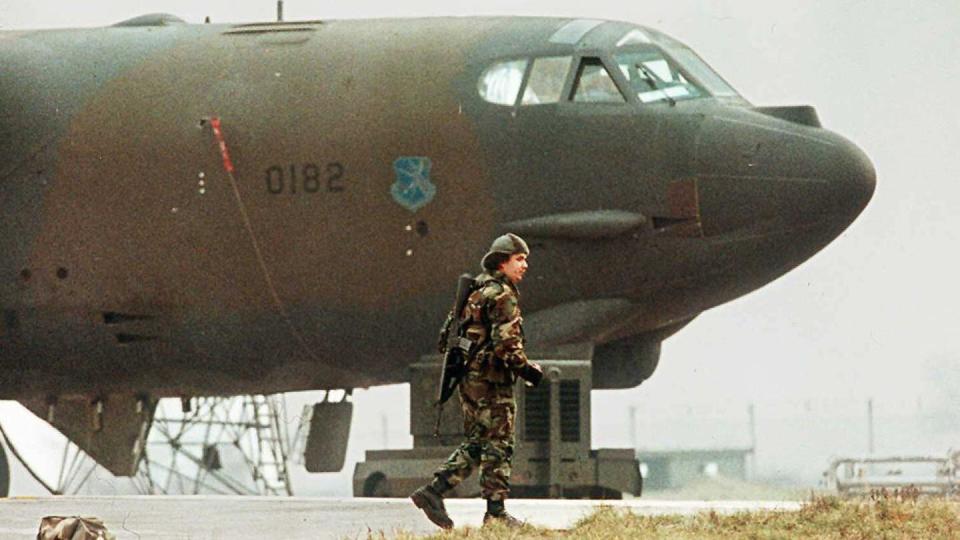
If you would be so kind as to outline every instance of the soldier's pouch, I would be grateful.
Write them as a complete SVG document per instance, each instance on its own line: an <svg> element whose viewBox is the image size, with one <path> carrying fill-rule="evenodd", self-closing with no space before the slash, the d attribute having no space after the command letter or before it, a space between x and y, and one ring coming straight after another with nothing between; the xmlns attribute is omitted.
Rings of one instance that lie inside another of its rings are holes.
<svg viewBox="0 0 960 540"><path fill-rule="evenodd" d="M480 363L480 373L482 378L492 383L509 385L515 383L515 376L502 360L491 351L483 351Z"/></svg>

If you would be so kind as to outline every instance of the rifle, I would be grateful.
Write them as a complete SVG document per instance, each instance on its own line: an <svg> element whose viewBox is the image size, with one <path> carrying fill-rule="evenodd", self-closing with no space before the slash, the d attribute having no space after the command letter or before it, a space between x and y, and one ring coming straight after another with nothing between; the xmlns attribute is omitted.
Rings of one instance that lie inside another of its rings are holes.
<svg viewBox="0 0 960 540"><path fill-rule="evenodd" d="M464 376L470 342L461 337L461 316L467 300L473 289L473 278L468 274L462 274L458 280L457 290L452 312L453 316L450 325L447 329L447 339L437 400L434 405L438 408L437 422L434 435L438 437L444 403L450 398Z"/></svg>

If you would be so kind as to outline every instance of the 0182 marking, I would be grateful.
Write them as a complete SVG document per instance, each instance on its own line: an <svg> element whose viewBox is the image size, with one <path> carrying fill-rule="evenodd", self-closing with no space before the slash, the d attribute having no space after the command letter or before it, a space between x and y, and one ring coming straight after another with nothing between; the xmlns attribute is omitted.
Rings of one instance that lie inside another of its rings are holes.
<svg viewBox="0 0 960 540"><path fill-rule="evenodd" d="M286 166L274 165L267 168L265 172L265 180L267 191L273 195L302 193L311 194L320 192L337 193L345 190L344 179L344 166L338 162L329 162L322 167L316 163L292 164Z"/></svg>

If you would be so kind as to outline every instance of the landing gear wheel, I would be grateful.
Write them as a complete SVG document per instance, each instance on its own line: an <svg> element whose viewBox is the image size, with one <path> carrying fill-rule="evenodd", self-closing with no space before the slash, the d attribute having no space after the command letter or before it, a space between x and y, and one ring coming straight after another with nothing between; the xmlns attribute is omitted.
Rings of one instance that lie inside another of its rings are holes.
<svg viewBox="0 0 960 540"><path fill-rule="evenodd" d="M363 497L376 497L381 498L390 496L390 488L388 478L382 473L378 472L371 475L365 480L363 488Z"/></svg>

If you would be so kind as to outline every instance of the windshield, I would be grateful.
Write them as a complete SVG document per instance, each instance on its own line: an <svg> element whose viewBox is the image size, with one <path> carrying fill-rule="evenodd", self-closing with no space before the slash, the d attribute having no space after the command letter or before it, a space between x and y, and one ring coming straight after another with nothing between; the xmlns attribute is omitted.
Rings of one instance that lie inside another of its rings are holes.
<svg viewBox="0 0 960 540"><path fill-rule="evenodd" d="M660 101L675 101L705 96L706 92L686 76L676 63L669 59L656 47L649 46L642 49L615 54L615 59L620 69L629 81L632 89L643 104Z"/></svg>
<svg viewBox="0 0 960 540"><path fill-rule="evenodd" d="M684 44L658 31L646 27L641 30L634 30L630 32L623 38L627 43L639 41L635 38L627 39L628 36L642 35L663 49L679 66L683 72L703 87L712 95L718 97L739 97L738 93L704 61L691 49Z"/></svg>
<svg viewBox="0 0 960 540"><path fill-rule="evenodd" d="M737 92L718 75L690 49L686 48L669 51L673 56L684 68L693 77L703 84L712 95L719 97L725 97L738 96Z"/></svg>

